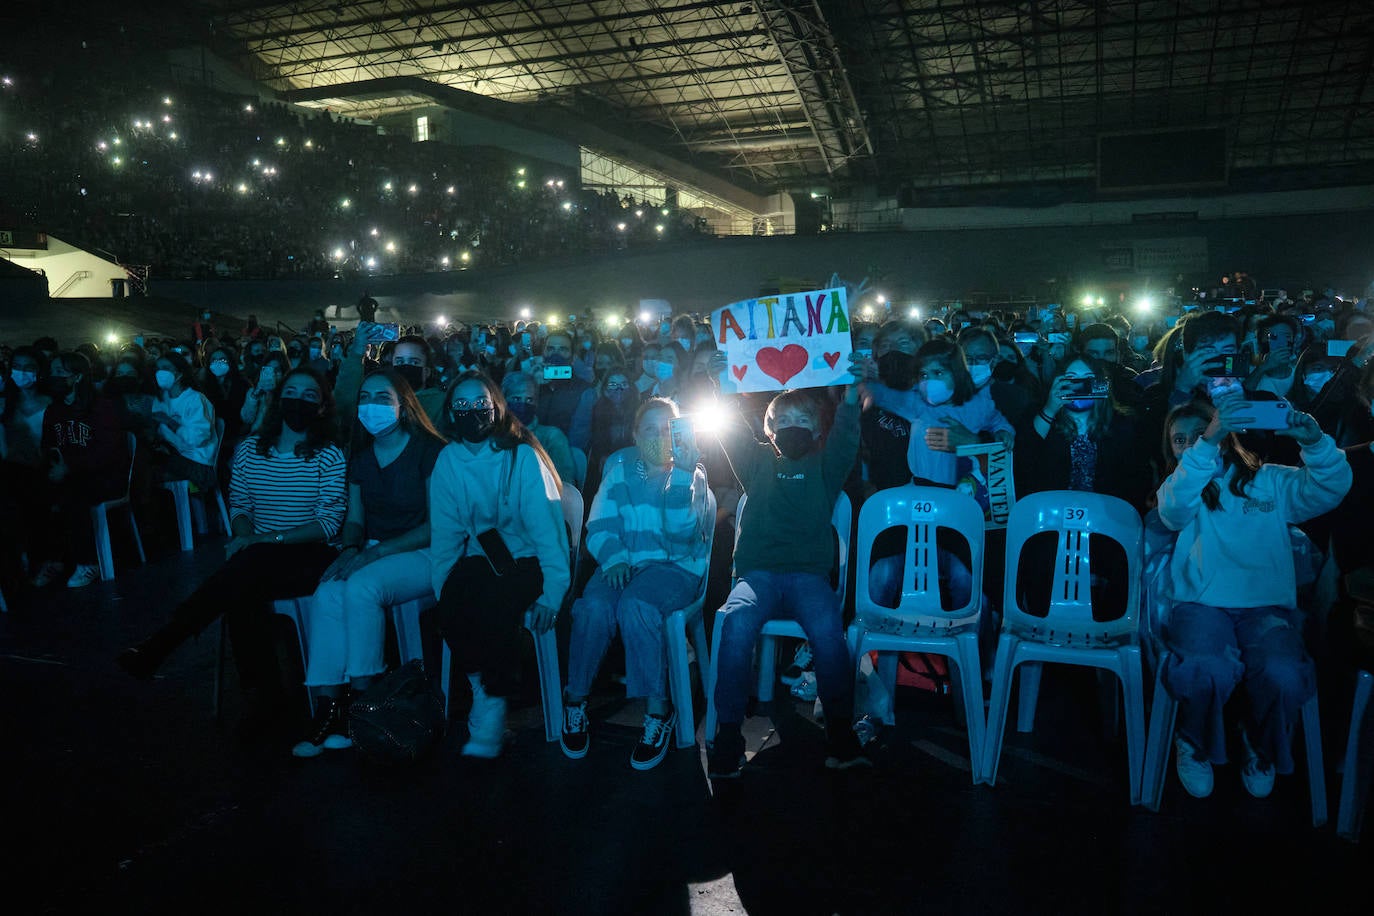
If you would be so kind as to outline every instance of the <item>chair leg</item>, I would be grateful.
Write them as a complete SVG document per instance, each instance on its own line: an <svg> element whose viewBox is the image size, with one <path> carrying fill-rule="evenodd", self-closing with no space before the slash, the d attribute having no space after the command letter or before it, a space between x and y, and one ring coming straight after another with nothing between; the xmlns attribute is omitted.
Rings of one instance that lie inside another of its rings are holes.
<svg viewBox="0 0 1374 916"><path fill-rule="evenodd" d="M308 598L278 600L273 603L274 612L291 619L295 627L302 659L303 671L308 671L308 650L306 625L303 614L307 613ZM313 718L315 711L314 694L307 687L306 692L309 713Z"/></svg>
<svg viewBox="0 0 1374 916"><path fill-rule="evenodd" d="M1142 785L1142 804L1150 810L1157 813L1160 807L1173 741L1173 736L1178 705L1163 686L1162 679L1163 662L1167 655L1161 655L1158 661L1152 705L1149 721L1149 734L1146 745L1146 754Z"/></svg>
<svg viewBox="0 0 1374 916"><path fill-rule="evenodd" d="M1342 785L1336 827L1338 836L1352 842L1359 842L1363 812L1367 796L1371 773L1367 771L1362 772L1360 765L1361 749L1361 737L1374 689L1374 675L1367 671L1359 671L1357 677L1343 769ZM1367 748L1364 756L1369 756Z"/></svg>
<svg viewBox="0 0 1374 916"><path fill-rule="evenodd" d="M1137 646L1124 647L1118 651L1126 722L1131 805L1141 805L1144 764L1147 751L1142 665L1140 652Z"/></svg>
<svg viewBox="0 0 1374 916"><path fill-rule="evenodd" d="M977 786L984 778L984 748L986 741L986 723L983 705L981 667L977 633L973 632L956 637L957 651L949 658L957 668L970 751L970 761L973 782Z"/></svg>
<svg viewBox="0 0 1374 916"><path fill-rule="evenodd" d="M441 656L441 686L444 698L444 708L445 722L449 720L450 710L451 675L451 651L447 642L443 640Z"/></svg>
<svg viewBox="0 0 1374 916"><path fill-rule="evenodd" d="M690 669L687 653L687 622L683 613L679 611L671 614L665 619L665 642L668 665L668 680L669 694L677 716L675 731L676 747L687 747L695 744L695 722L692 700Z"/></svg>
<svg viewBox="0 0 1374 916"><path fill-rule="evenodd" d="M1017 731L1023 733L1030 733L1033 729L1043 664L1038 662L1028 662L1020 665L1020 688L1018 706Z"/></svg>
<svg viewBox="0 0 1374 916"><path fill-rule="evenodd" d="M983 762L983 782L994 786L999 764L1012 679L1016 666L1015 657L1019 639L1005 631L999 638L997 652L994 663Z"/></svg>
<svg viewBox="0 0 1374 916"><path fill-rule="evenodd" d="M708 748L713 745L717 727L717 715L715 697L718 659L724 615L717 613L714 620L711 645L712 650L705 668L706 713L703 728L703 742Z"/></svg>
<svg viewBox="0 0 1374 916"><path fill-rule="evenodd" d="M550 628L541 633L530 630L535 645L537 665L541 687L541 696L546 742L559 741L561 730L561 677L555 630Z"/></svg>
<svg viewBox="0 0 1374 916"><path fill-rule="evenodd" d="M772 700L777 676L776 672L777 650L778 641L776 637L761 634L758 640L759 664L757 695L760 702L764 703Z"/></svg>
<svg viewBox="0 0 1374 916"><path fill-rule="evenodd" d="M216 490L215 496L219 512L220 520L222 527L222 533L226 536L230 536L232 532L230 521L222 491Z"/></svg>
<svg viewBox="0 0 1374 916"><path fill-rule="evenodd" d="M1307 765L1312 811L1312 821L1314 828L1321 828L1328 820L1328 808L1318 698L1315 692L1302 708L1302 726L1307 756Z"/></svg>
<svg viewBox="0 0 1374 916"><path fill-rule="evenodd" d="M108 581L114 579L114 567L108 522L108 512L104 504L95 506L91 509L92 521L100 576L103 581Z"/></svg>
<svg viewBox="0 0 1374 916"><path fill-rule="evenodd" d="M892 699L882 723L888 726L895 724L895 704L899 659L899 652L879 652L874 674L880 679L880 683L886 688L888 695Z"/></svg>
<svg viewBox="0 0 1374 916"><path fill-rule="evenodd" d="M164 488L172 494L178 530L180 549L184 551L190 551L194 549L194 543L192 523L190 509L189 484L185 481L170 481L163 484Z"/></svg>
<svg viewBox="0 0 1374 916"><path fill-rule="evenodd" d="M140 533L132 505L128 505L127 509L131 532L138 556L141 564L146 565L146 557L142 543Z"/></svg>

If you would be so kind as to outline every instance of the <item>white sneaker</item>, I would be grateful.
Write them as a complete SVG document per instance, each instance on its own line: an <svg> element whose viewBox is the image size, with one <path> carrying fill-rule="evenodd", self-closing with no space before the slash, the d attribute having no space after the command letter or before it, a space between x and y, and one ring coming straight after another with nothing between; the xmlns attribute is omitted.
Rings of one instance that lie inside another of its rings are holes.
<svg viewBox="0 0 1374 916"><path fill-rule="evenodd" d="M506 698L487 695L478 675L468 675L473 689L473 702L469 717L469 739L460 751L463 756L492 759L500 755L504 738L506 719Z"/></svg>
<svg viewBox="0 0 1374 916"><path fill-rule="evenodd" d="M1242 782L1247 792L1253 797L1259 799L1268 797L1272 792L1275 782L1276 772L1273 764L1263 759L1252 745L1245 729L1241 729L1241 735L1245 758L1241 771Z"/></svg>
<svg viewBox="0 0 1374 916"><path fill-rule="evenodd" d="M1214 775L1211 763L1199 757L1197 750L1193 745L1180 735L1175 735L1174 742L1176 771L1180 782L1188 794L1195 798L1206 798L1212 793L1214 786Z"/></svg>
<svg viewBox="0 0 1374 916"><path fill-rule="evenodd" d="M81 588L89 585L99 580L100 576L98 566L89 564L79 564L66 584L70 588Z"/></svg>

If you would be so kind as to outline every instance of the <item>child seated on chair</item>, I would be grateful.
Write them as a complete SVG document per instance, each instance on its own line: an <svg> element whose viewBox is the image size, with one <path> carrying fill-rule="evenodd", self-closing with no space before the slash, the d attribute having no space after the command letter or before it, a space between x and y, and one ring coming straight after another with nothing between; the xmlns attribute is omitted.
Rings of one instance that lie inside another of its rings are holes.
<svg viewBox="0 0 1374 916"><path fill-rule="evenodd" d="M1179 705L1175 736L1176 770L1186 791L1199 799L1212 793L1213 766L1227 761L1223 709L1235 688L1244 681L1248 702L1240 735L1245 758L1241 778L1247 791L1256 798L1270 794L1276 773L1292 772L1291 735L1294 722L1316 689L1315 673L1304 647L1296 606L1296 581L1288 528L1337 507L1352 483L1348 460L1310 415L1294 410L1279 435L1294 438L1302 449L1303 468L1260 463L1233 435L1252 421L1239 395L1218 397L1215 410L1198 402L1173 409L1166 423L1166 449L1178 464L1157 491L1160 523L1178 533L1168 577L1173 605L1163 637L1170 653L1161 681Z"/></svg>
<svg viewBox="0 0 1374 916"><path fill-rule="evenodd" d="M670 440L670 423L680 413L671 401L653 397L639 409L634 427L635 448L622 450L609 457L586 524L586 547L600 566L573 607L568 682L565 690L561 746L568 758L581 759L588 751L586 704L594 676L618 626L625 649L627 697L647 699L642 737L631 753L631 766L639 770L650 770L664 758L672 738L676 715L668 698L663 622L667 615L692 603L699 594L709 560L708 541L715 518L709 513L708 486L695 444L687 441L675 452Z"/></svg>
<svg viewBox="0 0 1374 916"><path fill-rule="evenodd" d="M854 667L845 639L841 606L828 578L835 558L831 521L834 505L856 459L859 445L859 388L850 385L837 409L830 433L822 443L817 403L807 391L786 391L771 400L765 416L766 444L754 441L748 428L739 423L721 432L721 442L749 501L741 516L734 561L737 582L719 613L723 615L716 653L715 703L719 725L708 760L709 776L714 779L737 777L744 758L744 740L741 730L755 645L763 625L774 618L791 617L801 625L812 648L820 698L826 711L826 767L838 769L867 764L852 729ZM724 354L717 354L712 363L713 375L725 370Z"/></svg>

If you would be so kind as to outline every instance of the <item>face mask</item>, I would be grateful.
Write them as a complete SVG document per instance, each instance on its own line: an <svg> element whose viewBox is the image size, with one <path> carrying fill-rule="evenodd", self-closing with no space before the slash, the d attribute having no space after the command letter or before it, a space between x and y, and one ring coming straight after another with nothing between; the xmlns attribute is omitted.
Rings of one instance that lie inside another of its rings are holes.
<svg viewBox="0 0 1374 916"><path fill-rule="evenodd" d="M605 392L606 399L618 406L623 403L627 392L625 389L607 389Z"/></svg>
<svg viewBox="0 0 1374 916"><path fill-rule="evenodd" d="M510 401L508 405L510 412L523 424L527 426L531 424L535 419L537 410L537 403Z"/></svg>
<svg viewBox="0 0 1374 916"><path fill-rule="evenodd" d="M641 455L646 464L655 467L661 467L667 464L671 455L671 446L670 441L659 436L639 441L638 445Z"/></svg>
<svg viewBox="0 0 1374 916"><path fill-rule="evenodd" d="M794 460L804 457L813 449L815 442L815 437L812 431L801 427L788 427L776 430L773 441L781 454L786 458Z"/></svg>
<svg viewBox="0 0 1374 916"><path fill-rule="evenodd" d="M585 340L580 343L580 347L582 351L587 352L591 350L592 344L590 340Z"/></svg>
<svg viewBox="0 0 1374 916"><path fill-rule="evenodd" d="M1133 350L1139 353L1144 352L1148 346L1148 337L1142 336L1136 336L1131 338L1131 346Z"/></svg>
<svg viewBox="0 0 1374 916"><path fill-rule="evenodd" d="M914 357L903 352L894 350L886 353L878 359L878 376L881 383L894 390L909 391L915 386L915 362Z"/></svg>
<svg viewBox="0 0 1374 916"><path fill-rule="evenodd" d="M632 340L629 338L621 338L620 342L622 349L627 351L631 348L632 344Z"/></svg>
<svg viewBox="0 0 1374 916"><path fill-rule="evenodd" d="M657 373L658 361L647 359L643 361L643 371L645 375L652 377L657 377Z"/></svg>
<svg viewBox="0 0 1374 916"><path fill-rule="evenodd" d="M311 347L309 351L310 357L312 360L320 358L321 354L321 348L315 347Z"/></svg>
<svg viewBox="0 0 1374 916"><path fill-rule="evenodd" d="M224 378L229 372L229 365L227 361L221 360L216 360L210 363L209 370L211 374L218 378Z"/></svg>
<svg viewBox="0 0 1374 916"><path fill-rule="evenodd" d="M1304 383L1308 390L1314 394L1320 392L1331 379L1335 372L1323 370L1310 372L1305 376Z"/></svg>
<svg viewBox="0 0 1374 916"><path fill-rule="evenodd" d="M490 435L494 422L495 408L490 408L450 412L450 427L455 436L470 443L477 443L485 441Z"/></svg>
<svg viewBox="0 0 1374 916"><path fill-rule="evenodd" d="M27 389L31 388L36 384L37 376L36 372L25 370L12 370L10 374L11 379L18 388L23 389Z"/></svg>
<svg viewBox="0 0 1374 916"><path fill-rule="evenodd" d="M951 385L942 379L927 379L919 382L918 387L923 398L929 406L937 406L945 403L950 400L954 393Z"/></svg>
<svg viewBox="0 0 1374 916"><path fill-rule="evenodd" d="M359 404L358 411L358 418L360 423L369 434L376 436L388 431L399 423L399 406L394 404L376 403Z"/></svg>
<svg viewBox="0 0 1374 916"><path fill-rule="evenodd" d="M660 325L660 332L659 330L660 337L666 337L670 334L671 324L665 322Z"/></svg>
<svg viewBox="0 0 1374 916"><path fill-rule="evenodd" d="M969 366L969 371L976 388L981 388L990 381L993 375L993 370L990 366L980 364Z"/></svg>
<svg viewBox="0 0 1374 916"><path fill-rule="evenodd" d="M294 432L301 433L305 431L318 414L319 405L308 402L300 398L281 398L279 407L283 421L288 428Z"/></svg>
<svg viewBox="0 0 1374 916"><path fill-rule="evenodd" d="M660 361L656 365L656 377L661 381L665 381L670 379L674 376L675 367L673 363Z"/></svg>
<svg viewBox="0 0 1374 916"><path fill-rule="evenodd" d="M175 385L176 377L174 372L167 370L157 370L155 373L155 381L159 388L163 390L169 390Z"/></svg>
<svg viewBox="0 0 1374 916"><path fill-rule="evenodd" d="M693 341L689 338L680 338L676 340L681 347L682 347L685 352L690 353L693 347Z"/></svg>
<svg viewBox="0 0 1374 916"><path fill-rule="evenodd" d="M412 390L417 391L421 390L424 385L424 367L411 365L402 365L393 367L396 372L411 386Z"/></svg>
<svg viewBox="0 0 1374 916"><path fill-rule="evenodd" d="M1092 399L1076 399L1064 403L1066 409L1076 412L1085 412L1093 409L1096 402Z"/></svg>
<svg viewBox="0 0 1374 916"><path fill-rule="evenodd" d="M570 365L570 360L565 356L560 353L549 353L544 360L545 365L552 366L565 366Z"/></svg>
<svg viewBox="0 0 1374 916"><path fill-rule="evenodd" d="M489 357L496 355L496 348L493 344L489 344L484 347L484 353Z"/></svg>
<svg viewBox="0 0 1374 916"><path fill-rule="evenodd" d="M992 376L994 380L1001 382L1010 382L1015 379L1017 366L1014 362L1002 361L997 364L992 370Z"/></svg>

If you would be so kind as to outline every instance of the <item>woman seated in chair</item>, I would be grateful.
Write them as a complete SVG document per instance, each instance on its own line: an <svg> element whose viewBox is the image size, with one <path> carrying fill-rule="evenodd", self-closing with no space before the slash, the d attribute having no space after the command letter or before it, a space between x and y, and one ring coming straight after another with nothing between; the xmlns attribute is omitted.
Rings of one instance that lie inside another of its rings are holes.
<svg viewBox="0 0 1374 916"><path fill-rule="evenodd" d="M827 767L840 769L867 764L852 728L854 669L844 634L841 606L828 578L835 561L831 519L836 501L856 459L859 445L859 389L851 385L838 408L828 437L822 443L818 405L807 391L786 391L771 400L763 424L769 443L756 442L748 425L737 422L721 432L721 441L749 500L741 517L734 560L737 582L719 613L723 616L716 653L715 702L719 724L708 760L708 774L713 780L739 776L746 745L741 731L756 642L765 623L775 618L794 618L802 627L812 648L819 696L825 707ZM718 375L727 364L723 353L716 354L711 370Z"/></svg>
<svg viewBox="0 0 1374 916"><path fill-rule="evenodd" d="M43 415L40 445L50 489L45 498L53 512L33 522L45 531L44 563L34 580L35 587L43 587L58 579L68 565L75 567L66 585L72 588L86 587L100 577L90 510L97 504L124 496L128 490L130 463L126 434L120 429L118 413L112 400L95 394L90 362L80 353L66 352L56 356L49 369L49 391L52 398Z"/></svg>
<svg viewBox="0 0 1374 916"><path fill-rule="evenodd" d="M1293 438L1302 449L1303 468L1260 463L1233 435L1251 420L1239 395L1218 397L1215 409L1196 403L1174 408L1166 423L1166 447L1177 463L1158 491L1158 518L1165 528L1178 533L1169 572L1171 607L1163 636L1170 654L1162 675L1163 685L1179 704L1175 738L1176 769L1186 791L1198 798L1209 796L1214 785L1213 766L1228 761L1223 709L1236 687L1244 682L1247 701L1239 739L1243 751L1242 782L1252 797L1268 796L1276 774L1292 772L1291 734L1302 707L1316 690L1315 672L1304 646L1297 608L1296 582L1289 527L1336 508L1351 485L1351 470L1346 458L1310 415L1294 410L1279 435Z"/></svg>
<svg viewBox="0 0 1374 916"><path fill-rule="evenodd" d="M216 445L214 408L206 397L194 387L192 370L188 362L177 353L167 352L155 362L155 379L159 392L152 414L155 444L162 449L154 459L155 478L161 481L188 480L207 493L217 488L217 476L213 463Z"/></svg>
<svg viewBox="0 0 1374 916"><path fill-rule="evenodd" d="M310 648L305 682L315 695L315 718L293 752L296 757L316 757L325 749L348 748L345 693L365 690L385 668L383 654L387 609L431 594L429 548L429 479L445 441L433 426L407 381L390 368L367 375L357 397L357 423L348 478L348 510L343 524L341 553L324 573L305 620Z"/></svg>
<svg viewBox="0 0 1374 916"><path fill-rule="evenodd" d="M324 378L310 368L298 368L287 374L258 434L245 439L236 449L231 471L230 506L232 537L226 547L227 562L173 610L171 620L148 639L120 655L117 662L135 677L150 678L177 647L218 618L225 615L241 682L249 701L248 713L240 728L245 738L258 736L276 724L284 709L282 683L272 639L272 601L311 594L339 553L327 543L339 534L347 507L346 460L336 441L334 403Z"/></svg>
<svg viewBox="0 0 1374 916"><path fill-rule="evenodd" d="M453 651L455 663L472 684L473 702L469 717L470 736L461 752L466 756L494 758L500 755L505 731L506 699L517 691L520 631L527 610L536 629L544 631L553 625L570 580L568 541L561 502L561 483L545 450L508 408L498 386L482 372L460 374L447 396L444 431L451 441L436 461L430 488L431 568L440 631Z"/></svg>
<svg viewBox="0 0 1374 916"><path fill-rule="evenodd" d="M576 760L586 755L589 743L586 704L597 670L618 627L626 651L626 697L646 699L642 737L631 753L630 764L637 770L650 770L664 758L673 734L675 713L668 698L667 669L663 629L666 616L689 605L698 596L709 560L707 544L714 518L708 515L708 486L695 444L688 442L675 452L670 439L670 422L680 414L673 402L652 398L639 409L635 429L636 448L619 451L608 460L587 521L586 548L599 567L574 605L568 681L563 697L564 711L561 744L565 755Z"/></svg>

